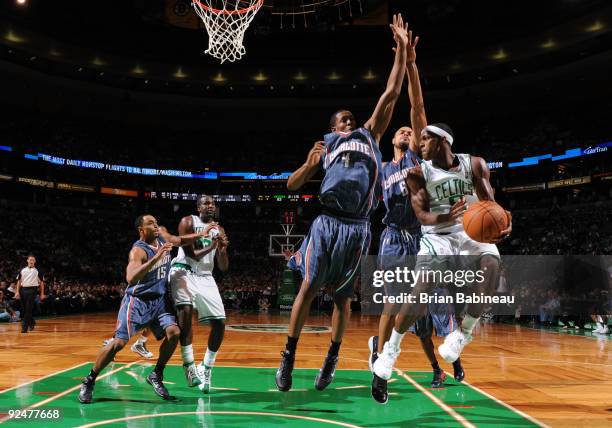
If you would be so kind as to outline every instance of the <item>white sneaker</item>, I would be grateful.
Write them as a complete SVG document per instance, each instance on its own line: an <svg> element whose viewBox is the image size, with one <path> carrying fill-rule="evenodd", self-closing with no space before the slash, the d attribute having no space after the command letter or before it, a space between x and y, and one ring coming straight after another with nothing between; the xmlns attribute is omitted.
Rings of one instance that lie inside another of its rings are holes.
<svg viewBox="0 0 612 428"><path fill-rule="evenodd" d="M597 328L593 330L592 329L592 333L596 333L599 334L603 332L603 326L599 324L597 324Z"/></svg>
<svg viewBox="0 0 612 428"><path fill-rule="evenodd" d="M197 386L201 384L202 380L198 371L198 369L193 362L186 366L184 364L183 367L188 386L191 387Z"/></svg>
<svg viewBox="0 0 612 428"><path fill-rule="evenodd" d="M135 353L143 357L143 358L150 359L154 357L153 353L149 351L146 347L144 343L141 343L137 341L132 345L130 349Z"/></svg>
<svg viewBox="0 0 612 428"><path fill-rule="evenodd" d="M459 328L446 336L444 342L438 347L438 351L440 355L446 362L451 363L455 362L459 358L462 351L464 347L472 341L471 335L467 335L463 333Z"/></svg>
<svg viewBox="0 0 612 428"><path fill-rule="evenodd" d="M202 381L202 383L198 386L200 390L205 394L209 394L211 387L212 367L206 367L202 362L197 368Z"/></svg>
<svg viewBox="0 0 612 428"><path fill-rule="evenodd" d="M385 380L391 379L392 375L393 367L401 351L400 348L396 348L393 346L391 346L389 342L385 342L383 349L383 352L378 355L378 357L373 365L373 371L375 375Z"/></svg>

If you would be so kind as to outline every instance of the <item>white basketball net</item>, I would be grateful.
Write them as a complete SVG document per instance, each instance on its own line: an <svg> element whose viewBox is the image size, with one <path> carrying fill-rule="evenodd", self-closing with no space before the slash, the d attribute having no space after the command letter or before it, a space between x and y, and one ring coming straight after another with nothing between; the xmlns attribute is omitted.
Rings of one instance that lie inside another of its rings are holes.
<svg viewBox="0 0 612 428"><path fill-rule="evenodd" d="M245 31L262 5L264 0L191 0L196 12L202 20L209 36L208 50L204 51L222 62L228 61L233 62L240 59L246 52L243 42Z"/></svg>

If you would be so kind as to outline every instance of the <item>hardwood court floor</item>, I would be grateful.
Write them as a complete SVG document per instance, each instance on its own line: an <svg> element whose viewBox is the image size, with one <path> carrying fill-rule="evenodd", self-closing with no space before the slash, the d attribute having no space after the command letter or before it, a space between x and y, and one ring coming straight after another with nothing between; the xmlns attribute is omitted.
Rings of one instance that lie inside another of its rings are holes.
<svg viewBox="0 0 612 428"><path fill-rule="evenodd" d="M315 392L312 383L317 370L300 370L295 373L294 395L275 393L273 375L286 337L281 329L288 321L287 315L232 315L228 319L229 325L241 325L240 330L229 328L217 360L217 368L212 383L227 388L210 396L222 402L211 407L197 399L198 391L184 387L180 366L180 351L172 358L166 379L174 381L168 387L175 395L185 397L180 410L185 418L196 418L194 414L215 413L215 426L263 426L280 422L265 419L284 411L287 426L314 426L323 422L346 426L480 426L484 425L525 426L540 423L552 426L612 426L612 359L609 340L574 336L505 325L492 324L481 326L462 356L468 385L457 385L453 380L442 390L429 389L430 368L416 338L410 335L404 341L395 381L389 384L392 395L386 407L369 400L367 362L367 338L376 331L377 318L354 314L341 349L340 369L333 384L323 393ZM86 374L104 339L112 335L116 314L103 313L40 320L34 333L20 334L18 324L0 324L0 412L6 413L10 404L19 408L46 405L66 408L65 426L79 425L84 421L96 422L84 412L94 412L95 406L82 411L76 401L76 390L65 392L78 386L78 378ZM128 387L134 380L124 373L147 373L147 365L126 347L116 358L116 364L101 374L117 370L97 385L92 406L96 405L96 398L115 408L125 405L121 395L114 396L105 384ZM313 333L303 334L298 347L296 369L319 369L329 342L329 334L312 329ZM147 386L141 386L142 400L134 400L138 385L134 384L127 401L149 406L152 413L171 415L178 412L158 405ZM194 346L197 358L202 359L207 327L197 326L194 336ZM308 326L329 326L330 317L320 315L309 318ZM231 397L234 388L250 391L247 404ZM151 420L141 420L140 426L152 425ZM156 345L150 341L149 348L157 355ZM161 426L164 417L156 417L156 426ZM444 368L452 373L452 367L442 362ZM67 406L72 406L75 413L72 417ZM520 412L505 408L505 403ZM126 410L119 413L124 417L130 412ZM322 414L322 418L307 419ZM221 394L229 395L221 401Z"/></svg>

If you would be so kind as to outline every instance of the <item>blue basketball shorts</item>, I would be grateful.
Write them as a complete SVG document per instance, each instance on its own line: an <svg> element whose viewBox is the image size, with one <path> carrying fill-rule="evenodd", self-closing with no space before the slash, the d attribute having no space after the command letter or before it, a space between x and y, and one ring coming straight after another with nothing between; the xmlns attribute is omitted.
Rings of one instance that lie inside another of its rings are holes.
<svg viewBox="0 0 612 428"><path fill-rule="evenodd" d="M176 319L171 305L166 295L158 298L147 300L132 296L126 293L123 298L117 319L115 337L124 340L129 340L134 334L148 326L154 334L157 340L161 340L164 336L165 329L173 325L177 325Z"/></svg>
<svg viewBox="0 0 612 428"><path fill-rule="evenodd" d="M369 221L364 220L342 219L324 214L320 214L313 222L307 236L302 243L301 248L290 259L288 263L289 268L300 272L304 281L308 283L310 287L331 287L337 295L343 297L352 296L354 292L354 282L360 270L361 256L367 254L371 239L370 226Z"/></svg>

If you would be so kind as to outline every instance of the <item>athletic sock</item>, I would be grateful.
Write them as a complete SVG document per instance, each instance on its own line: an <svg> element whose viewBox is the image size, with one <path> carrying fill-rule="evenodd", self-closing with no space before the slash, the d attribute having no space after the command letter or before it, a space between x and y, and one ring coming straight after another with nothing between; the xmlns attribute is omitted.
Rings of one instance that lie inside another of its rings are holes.
<svg viewBox="0 0 612 428"><path fill-rule="evenodd" d="M89 377L94 381L95 381L98 374L99 373L97 373L92 369L89 374L88 377Z"/></svg>
<svg viewBox="0 0 612 428"><path fill-rule="evenodd" d="M298 338L294 338L289 336L287 337L286 350L291 354L295 354L298 340L299 340L299 336Z"/></svg>
<svg viewBox="0 0 612 428"><path fill-rule="evenodd" d="M337 342L331 341L331 343L328 351L328 355L333 356L338 356L339 351L341 344L341 342Z"/></svg>
<svg viewBox="0 0 612 428"><path fill-rule="evenodd" d="M214 366L215 361L217 353L218 352L214 352L207 348L206 352L205 353L203 362L205 366L205 367L210 368Z"/></svg>
<svg viewBox="0 0 612 428"><path fill-rule="evenodd" d="M475 318L468 314L465 314L465 315L462 321L461 328L462 332L467 335L471 335L474 328L478 322L479 318Z"/></svg>
<svg viewBox="0 0 612 428"><path fill-rule="evenodd" d="M400 345L405 333L401 333L397 332L394 327L392 331L391 338L390 336L389 343L390 345L397 349L400 349Z"/></svg>
<svg viewBox="0 0 612 428"><path fill-rule="evenodd" d="M184 367L188 365L193 364L194 360L193 349L191 344L186 346L181 346L181 353Z"/></svg>
<svg viewBox="0 0 612 428"><path fill-rule="evenodd" d="M137 343L143 345L147 342L147 338L142 335L140 335L137 340Z"/></svg>
<svg viewBox="0 0 612 428"><path fill-rule="evenodd" d="M163 374L164 368L165 370L165 365L161 366L157 363L154 368L153 370L157 375L162 376Z"/></svg>
<svg viewBox="0 0 612 428"><path fill-rule="evenodd" d="M460 366L461 364L460 358L459 358L454 362L452 363L454 367Z"/></svg>
<svg viewBox="0 0 612 428"><path fill-rule="evenodd" d="M431 364L432 368L436 371L440 371L441 370L438 362L434 362L436 363Z"/></svg>

